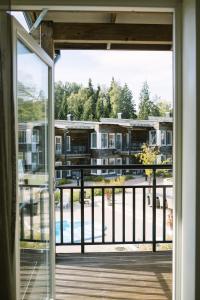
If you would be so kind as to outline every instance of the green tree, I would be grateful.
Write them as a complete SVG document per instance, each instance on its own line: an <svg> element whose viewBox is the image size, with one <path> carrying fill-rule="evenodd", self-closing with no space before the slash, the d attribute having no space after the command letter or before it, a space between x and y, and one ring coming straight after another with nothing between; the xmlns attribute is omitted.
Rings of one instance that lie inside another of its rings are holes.
<svg viewBox="0 0 200 300"><path fill-rule="evenodd" d="M171 115L172 111L172 106L170 102L165 100L160 100L157 104L158 110L159 108L160 116L164 116L163 117L167 115L165 114L167 114Z"/></svg>
<svg viewBox="0 0 200 300"><path fill-rule="evenodd" d="M148 115L149 117L151 113L151 107L150 94L149 87L147 83L147 81L146 80L143 84L142 88L140 92L139 101L139 107L138 118L141 119L148 119Z"/></svg>
<svg viewBox="0 0 200 300"><path fill-rule="evenodd" d="M122 113L122 117L127 119L132 118L136 118L136 111L135 102L134 102L131 90L129 89L127 84L125 84L121 91L120 104L120 112Z"/></svg>
<svg viewBox="0 0 200 300"><path fill-rule="evenodd" d="M159 154L159 149L158 151L157 147L150 147L149 145L145 144L143 144L141 148L142 151L134 156L139 159L140 162L144 165L148 165L155 164L156 159L158 154ZM152 169L146 169L145 172L149 180L149 185L151 182Z"/></svg>
<svg viewBox="0 0 200 300"><path fill-rule="evenodd" d="M158 105L153 101L151 101L150 96L150 92L149 87L147 81L145 81L140 92L139 101L139 107L138 118L141 119L148 119L149 116L161 116L160 110Z"/></svg>
<svg viewBox="0 0 200 300"><path fill-rule="evenodd" d="M110 99L111 111L110 117L116 118L117 117L117 113L121 112L121 105L120 105L122 93L122 89L119 83L113 78L112 79L111 84L108 93Z"/></svg>
<svg viewBox="0 0 200 300"><path fill-rule="evenodd" d="M88 98L87 97L87 91L86 89L82 87L83 88L79 89L78 93L73 93L69 96L67 100L68 106L68 113L72 115L75 120L82 120L85 118L83 117L84 111L84 107L86 102Z"/></svg>

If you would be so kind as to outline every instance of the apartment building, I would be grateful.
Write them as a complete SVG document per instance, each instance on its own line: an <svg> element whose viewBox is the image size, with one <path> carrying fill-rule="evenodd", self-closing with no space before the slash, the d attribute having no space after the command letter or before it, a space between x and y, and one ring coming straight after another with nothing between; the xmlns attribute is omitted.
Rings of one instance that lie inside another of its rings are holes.
<svg viewBox="0 0 200 300"><path fill-rule="evenodd" d="M136 163L137 161L134 155L141 151L141 146L146 143L153 147L157 146L159 149L159 153L156 164L168 159L172 160L172 118L162 118L150 117L149 120L135 120L116 118L102 118L99 122L87 121L57 120L55 122L55 157L56 165L68 164L69 165L86 164L97 165L122 165ZM92 175L118 175L122 174L122 170L108 170L92 170ZM77 171L72 174L70 170L67 172L57 171L56 175L57 179L65 177L72 177L77 175Z"/></svg>

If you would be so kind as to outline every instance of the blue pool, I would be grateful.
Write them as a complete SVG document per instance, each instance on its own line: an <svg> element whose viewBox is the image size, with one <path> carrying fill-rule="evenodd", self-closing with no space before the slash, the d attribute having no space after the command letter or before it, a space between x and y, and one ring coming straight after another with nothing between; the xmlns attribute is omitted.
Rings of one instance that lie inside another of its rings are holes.
<svg viewBox="0 0 200 300"><path fill-rule="evenodd" d="M71 243L71 224L70 222L65 220L64 222L63 220L63 242L66 243ZM74 243L80 243L81 241L81 221L77 220L79 221L74 221ZM89 221L85 221L84 232L85 241L86 241L90 242L91 240L92 233L91 226L91 222ZM98 223L94 225L94 233L95 239L103 237L102 236L102 228L101 224ZM56 224L56 243L60 243L61 239L60 234L60 221L57 221ZM104 233L107 228L105 225L104 229Z"/></svg>

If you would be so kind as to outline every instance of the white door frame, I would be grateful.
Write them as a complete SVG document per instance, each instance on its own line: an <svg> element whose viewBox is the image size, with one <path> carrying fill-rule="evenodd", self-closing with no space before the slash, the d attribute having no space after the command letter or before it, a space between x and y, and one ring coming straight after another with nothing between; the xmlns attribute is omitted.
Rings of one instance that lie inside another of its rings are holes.
<svg viewBox="0 0 200 300"><path fill-rule="evenodd" d="M50 261L50 273L51 277L50 288L51 297L53 298L55 293L54 289L55 285L54 281L55 267L55 229L54 206L54 192L53 194L54 186L54 170L55 166L54 161L54 105L53 101L54 97L53 84L53 80L54 64L52 60L46 53L37 43L12 16L12 23L13 35L12 39L13 45L13 90L14 96L15 110L16 146L16 157L18 157L18 129L17 106L17 41L20 40L23 44L40 58L48 67L49 77L48 76L49 81L48 88L49 86L48 95L49 93L48 128L48 152L52 154L48 156L49 176L49 180L48 185L49 189L50 213L50 253L51 257ZM16 201L17 205L16 210L16 271L17 299L20 299L20 280L19 276L20 272L20 267L19 226L19 207L18 190L17 193L17 197ZM17 186L18 184L18 167L16 163L16 170Z"/></svg>
<svg viewBox="0 0 200 300"><path fill-rule="evenodd" d="M173 57L174 83L174 127L173 132L174 154L174 193L176 201L174 204L174 213L176 217L174 223L173 260L173 300L180 300L182 293L182 281L182 266L183 262L182 253L182 168L183 164L182 159L182 117L183 113L182 106L182 19L182 4L177 0L134 0L101 0L101 2L95 5L95 1L85 0L84 5L80 5L80 1L76 0L42 0L38 1L34 0L25 0L23 4L21 0L12 0L12 9L25 10L32 10L36 9L40 10L45 7L51 10L64 11L113 11L111 10L120 11L151 11L172 12L174 16L173 31L173 49L174 53Z"/></svg>

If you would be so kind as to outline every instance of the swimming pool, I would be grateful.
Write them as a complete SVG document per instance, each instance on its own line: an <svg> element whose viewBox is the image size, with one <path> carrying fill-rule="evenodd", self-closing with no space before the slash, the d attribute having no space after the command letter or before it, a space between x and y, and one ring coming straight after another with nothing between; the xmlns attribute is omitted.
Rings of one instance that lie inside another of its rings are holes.
<svg viewBox="0 0 200 300"><path fill-rule="evenodd" d="M69 221L65 220L64 222L63 220L63 242L66 243L71 243L71 224ZM74 224L74 243L80 243L81 241L81 221L79 220L75 221L74 220L73 226ZM91 221L85 221L84 232L84 240L90 242L92 237ZM94 224L94 237L95 239L103 237L102 236L102 225L98 223ZM60 243L61 242L60 231L60 221L57 221L56 224L56 243ZM104 229L104 233L107 228L105 225Z"/></svg>

